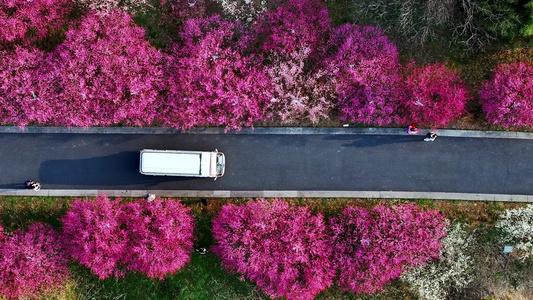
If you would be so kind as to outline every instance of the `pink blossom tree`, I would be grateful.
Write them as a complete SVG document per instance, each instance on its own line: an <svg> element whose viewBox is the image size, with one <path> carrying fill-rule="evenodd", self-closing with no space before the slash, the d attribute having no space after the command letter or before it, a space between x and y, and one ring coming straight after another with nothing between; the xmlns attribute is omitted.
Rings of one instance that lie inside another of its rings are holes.
<svg viewBox="0 0 533 300"><path fill-rule="evenodd" d="M251 30L243 37L241 43L247 43L248 49L265 55L265 70L269 77L271 97L266 104L265 118L288 124L308 120L316 124L322 119L327 119L334 106L333 101L335 97L333 82L325 70L320 66L327 35L332 26L324 2L317 0L288 0L278 5L276 9L262 13L251 26Z"/></svg>
<svg viewBox="0 0 533 300"><path fill-rule="evenodd" d="M163 279L165 275L175 272L184 266L190 259L193 243L194 220L189 209L178 201L156 199L150 202L142 199L127 204L121 205L119 199L112 201L105 195L99 195L94 202L77 200L73 204L63 219L63 227L64 237L67 243L67 249L71 256L81 264L90 268L101 280L112 276L119 277L124 275L127 270L137 271L145 274L149 277Z"/></svg>
<svg viewBox="0 0 533 300"><path fill-rule="evenodd" d="M435 126L445 126L448 122L453 121L460 117L465 111L465 105L470 97L467 89L460 77L458 72L447 68L442 64L433 64L418 68L410 65L406 80L407 97L402 98L402 105L405 111L404 116L405 122L425 124Z"/></svg>
<svg viewBox="0 0 533 300"><path fill-rule="evenodd" d="M438 258L440 249L439 241L445 234L446 223L444 217L437 211L422 211L415 203L397 205L392 209L379 204L370 211L364 208L350 207L344 210L340 216L331 219L329 227L332 235L333 249L333 263L340 272L337 282L342 289L358 293L374 293L383 289L383 286L391 280L400 276L403 271L415 266L421 266L432 259Z"/></svg>
<svg viewBox="0 0 533 300"><path fill-rule="evenodd" d="M39 114L36 118L40 123L64 126L105 126L120 124L140 126L151 123L156 113L155 104L158 94L158 86L161 74L160 61L160 53L144 39L144 30L136 25L129 15L119 10L114 10L107 14L89 13L78 26L73 26L66 32L66 41L47 57L39 79L41 83L41 94L36 96L41 100L34 102Z"/></svg>
<svg viewBox="0 0 533 300"><path fill-rule="evenodd" d="M332 25L324 2L319 0L289 0L282 3L274 11L267 11L260 15L251 27L251 35L254 43L258 43L263 51L270 51L288 53L298 50L302 50L314 52L323 44Z"/></svg>
<svg viewBox="0 0 533 300"><path fill-rule="evenodd" d="M143 273L152 278L164 279L165 275L177 271L190 261L193 244L194 217L190 214L190 209L179 202L170 200L164 201L158 198L148 203L144 198L122 206L121 223L125 225L128 237L128 243L124 255L124 263L128 269Z"/></svg>
<svg viewBox="0 0 533 300"><path fill-rule="evenodd" d="M120 225L119 218L121 213L119 203L120 199L112 201L105 195L100 195L93 201L84 201L77 199L71 206L62 220L63 226L63 237L66 243L67 250L71 257L78 261L82 265L87 266L96 275L101 279L105 279L112 275L119 277L124 275L124 268L122 261L127 243L127 233Z"/></svg>
<svg viewBox="0 0 533 300"><path fill-rule="evenodd" d="M67 17L72 10L72 2L68 0L34 0L30 1L24 0L8 0L0 2L0 48L10 43L20 43L26 45L46 37L50 30L58 29L65 24Z"/></svg>
<svg viewBox="0 0 533 300"><path fill-rule="evenodd" d="M241 206L231 205L225 205L213 220L213 236L218 245L213 246L213 250L222 260L222 265L231 271L239 272L257 284L259 288L272 297L285 297L289 299L312 299L319 293L332 284L333 271L330 260L331 248L322 215L313 216L308 208L302 207L291 207L279 198L270 203L265 200L253 201Z"/></svg>
<svg viewBox="0 0 533 300"><path fill-rule="evenodd" d="M533 64L529 62L520 62L509 64L500 64L495 69L492 78L485 83L480 93L480 102L486 115L486 118L488 122L508 128L512 127L533 126Z"/></svg>
<svg viewBox="0 0 533 300"><path fill-rule="evenodd" d="M192 19L196 19L207 18L209 15L209 7L213 5L209 0L161 0L160 2L162 6L170 12L171 17L184 23L188 20Z"/></svg>
<svg viewBox="0 0 533 300"><path fill-rule="evenodd" d="M270 53L270 63L264 67L269 76L271 88L271 97L266 104L265 111L266 119L271 120L278 120L286 124L302 122L304 120L308 120L315 124L322 119L328 119L335 105L334 101L335 97L334 79L332 80L328 73L323 69L319 67L309 70L309 51L302 49L298 49L284 55L279 53Z"/></svg>
<svg viewBox="0 0 533 300"><path fill-rule="evenodd" d="M359 123L385 125L396 121L399 102L404 96L399 73L399 67L398 52L396 47L377 27L346 24L332 30L328 47L330 55L325 61L327 68L336 79L336 89L338 96L338 107L341 119Z"/></svg>
<svg viewBox="0 0 533 300"><path fill-rule="evenodd" d="M175 44L165 65L168 82L168 94L162 107L160 115L166 125L187 129L196 126L204 125L225 126L229 129L252 126L254 122L262 118L264 103L268 97L267 78L263 71L256 66L261 65L262 58L258 55L242 56L235 48L235 44L232 40L234 36L234 23L222 21L218 15L204 19L196 19L190 20L184 24L181 34L183 45Z"/></svg>
<svg viewBox="0 0 533 300"><path fill-rule="evenodd" d="M39 94L38 85L38 72L45 55L37 49L16 47L13 51L0 51L0 123L5 124L11 123L20 126L25 126L31 121L36 113L34 103L38 100L37 95Z"/></svg>
<svg viewBox="0 0 533 300"><path fill-rule="evenodd" d="M69 274L68 267L68 258L63 251L60 235L48 224L36 223L29 226L28 231L18 230L12 233L4 242L0 243L0 295L7 298L22 298L27 299L40 297L43 293L50 292L62 286L65 282Z"/></svg>

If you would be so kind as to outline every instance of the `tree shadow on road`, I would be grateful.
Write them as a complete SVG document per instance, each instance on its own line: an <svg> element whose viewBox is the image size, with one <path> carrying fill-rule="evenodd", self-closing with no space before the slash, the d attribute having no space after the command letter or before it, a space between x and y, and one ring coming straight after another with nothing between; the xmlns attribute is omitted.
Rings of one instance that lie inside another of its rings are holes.
<svg viewBox="0 0 533 300"><path fill-rule="evenodd" d="M334 135L325 137L326 140L345 140L349 143L342 144L343 147L376 147L385 145L390 144L411 143L416 142L422 142L425 136L421 135L404 135L364 135Z"/></svg>

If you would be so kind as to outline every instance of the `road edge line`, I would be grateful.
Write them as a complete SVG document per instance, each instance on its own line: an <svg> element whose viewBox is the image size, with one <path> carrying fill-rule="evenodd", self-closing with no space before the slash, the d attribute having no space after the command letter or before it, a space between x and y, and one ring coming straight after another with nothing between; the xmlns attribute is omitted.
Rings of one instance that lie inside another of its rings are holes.
<svg viewBox="0 0 533 300"><path fill-rule="evenodd" d="M148 194L154 194L161 197L200 198L272 198L276 197L287 198L368 198L391 199L418 199L484 201L515 202L533 202L533 195L492 194L474 193L425 192L389 191L298 191L294 190L284 191L267 190L259 191L240 191L218 190L114 190L92 189L43 189L39 191L20 189L0 189L0 195L9 196L37 196L60 197L90 197L104 194L114 197L144 197Z"/></svg>
<svg viewBox="0 0 533 300"><path fill-rule="evenodd" d="M203 127L191 129L190 131L183 131L172 128L160 127L100 127L78 128L56 127L47 127L29 126L22 128L11 126L0 126L0 133L31 134L155 134L209 134L213 135L218 134L227 134L244 135L248 134L257 135L343 135L408 135L405 128L377 128L329 127L318 128L302 127L265 127L245 128L241 130L227 130L223 128L213 127ZM448 129L438 129L434 131L440 136L451 137L490 138L523 139L533 139L533 133L527 132L493 131L462 130ZM423 136L430 129L421 129L418 135Z"/></svg>

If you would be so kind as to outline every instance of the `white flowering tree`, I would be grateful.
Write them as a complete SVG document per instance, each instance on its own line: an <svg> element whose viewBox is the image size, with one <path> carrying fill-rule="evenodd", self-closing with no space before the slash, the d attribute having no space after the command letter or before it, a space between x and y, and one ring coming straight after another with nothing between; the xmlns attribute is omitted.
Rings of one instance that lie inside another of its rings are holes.
<svg viewBox="0 0 533 300"><path fill-rule="evenodd" d="M81 5L93 10L103 13L108 13L112 11L117 8L121 8L129 12L133 9L134 10L142 10L148 8L152 8L156 1L152 0L77 0Z"/></svg>
<svg viewBox="0 0 533 300"><path fill-rule="evenodd" d="M272 84L271 93L272 97L266 106L266 113L267 119L278 119L285 124L289 124L307 119L314 124L318 123L322 119L328 119L332 109L334 108L334 79L330 78L324 69L317 69L313 72L306 72L307 67L306 62L309 56L309 49L298 49L287 55L281 55L278 53L271 53L269 58L272 63L265 68Z"/></svg>
<svg viewBox="0 0 533 300"><path fill-rule="evenodd" d="M224 13L233 19L247 22L251 22L256 16L266 10L267 6L267 0L216 0L222 7Z"/></svg>
<svg viewBox="0 0 533 300"><path fill-rule="evenodd" d="M417 267L401 275L401 279L409 283L414 291L418 293L421 298L429 300L440 300L446 298L452 289L459 290L467 286L472 281L473 264L469 252L474 243L474 239L472 235L465 230L465 225L456 224L448 229L448 233L446 237L442 239L442 247L439 259L424 267Z"/></svg>
<svg viewBox="0 0 533 300"><path fill-rule="evenodd" d="M528 205L528 206L521 208L506 210L501 214L501 218L496 225L496 228L501 230L503 237L503 241L514 246L515 254L519 257L523 259L530 257L533 257L533 205Z"/></svg>

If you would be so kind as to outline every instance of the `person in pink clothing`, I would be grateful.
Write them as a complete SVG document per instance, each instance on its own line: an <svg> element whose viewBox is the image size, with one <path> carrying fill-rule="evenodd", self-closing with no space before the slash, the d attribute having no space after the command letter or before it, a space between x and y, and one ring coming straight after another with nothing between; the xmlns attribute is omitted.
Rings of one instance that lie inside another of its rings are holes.
<svg viewBox="0 0 533 300"><path fill-rule="evenodd" d="M407 133L408 131L408 134L417 134L419 130L416 127L415 123L411 124L413 125L409 125L408 129Z"/></svg>

